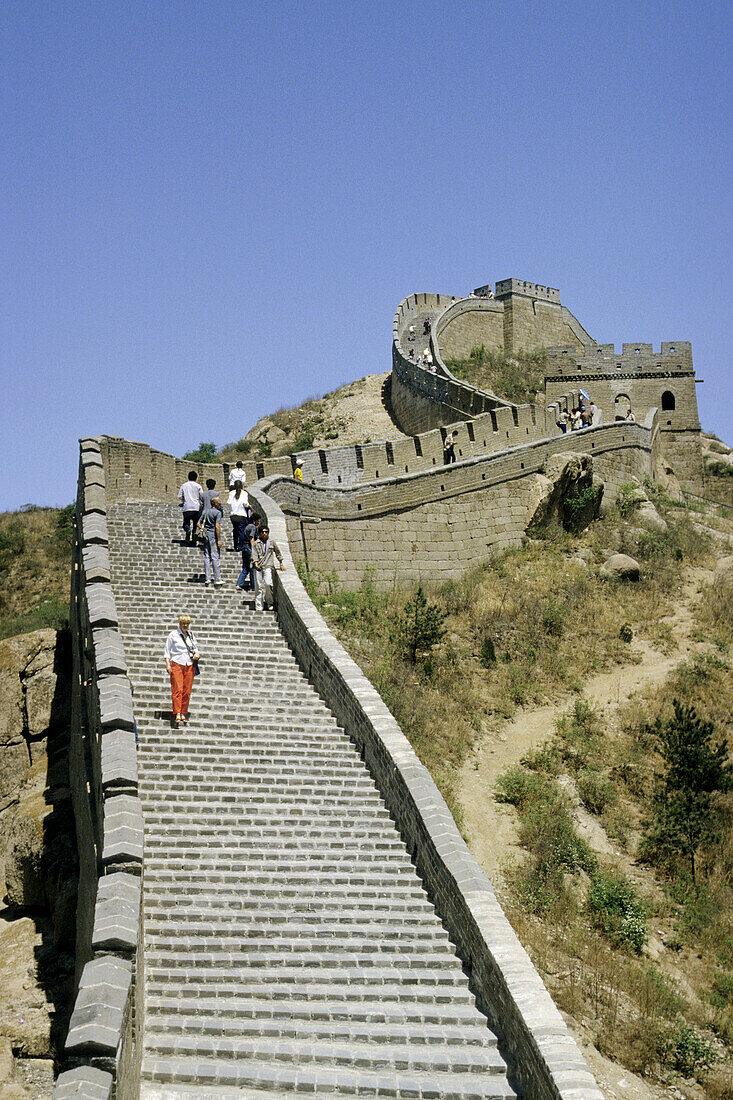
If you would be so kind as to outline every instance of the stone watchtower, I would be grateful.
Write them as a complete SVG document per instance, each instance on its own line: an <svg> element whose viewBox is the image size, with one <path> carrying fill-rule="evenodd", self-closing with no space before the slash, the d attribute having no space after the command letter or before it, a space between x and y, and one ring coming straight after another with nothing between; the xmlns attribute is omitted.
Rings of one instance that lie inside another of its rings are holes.
<svg viewBox="0 0 733 1100"><path fill-rule="evenodd" d="M593 340L580 323L561 302L559 289L515 278L509 278L496 282L493 292L490 284L476 289L470 297L452 300L437 321L436 333L442 358L466 358L474 348L482 345L486 348L508 352L531 351L553 345L573 346L579 348L593 344Z"/></svg>
<svg viewBox="0 0 733 1100"><path fill-rule="evenodd" d="M545 387L545 396L548 404L564 396L570 390L584 389L601 409L604 423L626 418L630 409L637 421L643 423L650 409L658 409L661 453L672 468L683 487L693 492L701 492L703 475L700 441L700 430L691 347L689 341L662 342L660 351L655 352L651 343L624 343L619 354L612 344L602 344L580 349L570 345L548 348Z"/></svg>

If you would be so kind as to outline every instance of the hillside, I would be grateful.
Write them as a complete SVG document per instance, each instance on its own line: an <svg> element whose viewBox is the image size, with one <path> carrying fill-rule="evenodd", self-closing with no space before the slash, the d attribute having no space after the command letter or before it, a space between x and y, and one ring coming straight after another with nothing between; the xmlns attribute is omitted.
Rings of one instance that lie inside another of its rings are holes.
<svg viewBox="0 0 733 1100"><path fill-rule="evenodd" d="M728 794L715 799L717 831L698 852L698 881L691 882L684 861L650 843L650 797L662 765L652 730L657 719L669 721L674 697L695 708L720 736L733 742L733 681L730 664L733 639L733 524L730 511L687 509L637 485L579 539L559 533L498 557L455 582L424 590L446 633L411 658L404 645L406 625L416 614L413 586L380 593L367 582L358 592L343 591L333 574L303 573L307 587L333 630L374 683L445 795L474 853L490 875L517 933L571 1024L608 1096L659 1097L672 1082L678 1097L730 1097L733 1083L727 1061L733 1048L733 851L730 846L733 802ZM601 568L613 550L631 554L642 564L639 583L605 580ZM646 527L643 512L652 506L658 529ZM712 476L708 486L719 492L724 478Z"/></svg>
<svg viewBox="0 0 733 1100"><path fill-rule="evenodd" d="M21 512L0 514L0 639L44 627L61 628L68 615L72 506L62 510L29 506Z"/></svg>
<svg viewBox="0 0 733 1100"><path fill-rule="evenodd" d="M231 462L240 457L267 458L304 450L403 438L403 434L393 422L384 404L384 389L390 377L388 373L367 376L320 397L311 397L299 407L280 409L261 419L238 441L227 444L217 453L222 461Z"/></svg>

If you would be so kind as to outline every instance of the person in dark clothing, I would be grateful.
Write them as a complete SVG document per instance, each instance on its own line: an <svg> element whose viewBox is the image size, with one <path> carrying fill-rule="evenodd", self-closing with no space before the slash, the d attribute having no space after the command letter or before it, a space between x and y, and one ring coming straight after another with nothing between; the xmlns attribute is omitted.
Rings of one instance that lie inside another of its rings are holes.
<svg viewBox="0 0 733 1100"><path fill-rule="evenodd" d="M455 448L455 439L453 433L448 433L444 442L444 463L447 464L456 462Z"/></svg>
<svg viewBox="0 0 733 1100"><path fill-rule="evenodd" d="M237 590L253 590L255 585L254 568L252 564L252 554L254 542L258 537L261 521L261 517L256 513L252 513L251 520L245 527L242 533L241 549L242 553L242 570L236 584Z"/></svg>

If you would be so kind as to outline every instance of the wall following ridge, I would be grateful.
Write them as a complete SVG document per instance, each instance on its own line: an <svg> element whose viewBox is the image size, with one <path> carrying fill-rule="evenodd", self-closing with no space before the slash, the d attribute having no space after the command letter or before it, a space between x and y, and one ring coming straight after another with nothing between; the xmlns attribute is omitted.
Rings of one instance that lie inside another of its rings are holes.
<svg viewBox="0 0 733 1100"><path fill-rule="evenodd" d="M70 757L70 776L80 862L76 954L78 987L64 1052L66 1068L56 1082L53 1099L130 1100L138 1096L142 999L141 875L143 852L143 822L138 790L137 754L131 690L111 585L106 512L106 482L99 440L81 439L70 611L73 658Z"/></svg>
<svg viewBox="0 0 733 1100"><path fill-rule="evenodd" d="M619 423L526 443L496 454L488 454L413 475L405 475L341 491L298 483L291 479L273 478L267 481L269 494L285 513L292 554L312 568L335 572L346 586L357 587L370 570L377 585L388 586L396 580L455 580L465 571L498 552L518 546L537 505L538 478L550 456L567 451L592 454L595 474L605 482L605 501L613 501L622 485L635 477L654 477L658 435L654 413L645 424Z"/></svg>
<svg viewBox="0 0 733 1100"><path fill-rule="evenodd" d="M502 1035L526 1096L535 1100L602 1100L602 1095L558 1011L502 911L489 880L469 852L440 793L376 691L334 637L309 598L294 569L289 550L285 516L267 491L273 483L269 479L251 491L285 557L287 569L284 573L275 572L275 596L278 621L303 670L359 749L408 846L432 899L470 973L471 987L482 1010Z"/></svg>
<svg viewBox="0 0 733 1100"><path fill-rule="evenodd" d="M403 473L415 473L443 464L443 441L448 427L457 434L456 455L460 459L491 451L500 451L531 439L542 438L547 434L544 410L532 405L498 407L476 417L473 423L455 417L446 428L439 428L400 440L332 448L298 454L306 484L346 487ZM218 464L191 464L143 444L105 435L100 440L107 476L107 497L109 502L144 500L175 500L178 490L192 468L196 468L202 485L206 477L213 477L227 498L229 466ZM292 460L286 457L245 464L248 486L265 476L291 476ZM556 433L556 411L550 418L550 432Z"/></svg>

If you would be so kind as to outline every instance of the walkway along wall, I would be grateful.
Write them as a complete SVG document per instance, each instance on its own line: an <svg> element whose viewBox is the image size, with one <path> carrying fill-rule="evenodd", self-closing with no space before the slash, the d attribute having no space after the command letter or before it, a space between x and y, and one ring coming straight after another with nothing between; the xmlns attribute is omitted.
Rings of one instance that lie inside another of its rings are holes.
<svg viewBox="0 0 733 1100"><path fill-rule="evenodd" d="M399 440L300 452L296 455L243 463L249 485L265 477L291 475L295 459L301 463L306 484L346 488L401 473L418 473L443 464L443 443L448 427L431 430ZM164 500L173 501L191 469L196 470L200 484L211 476L226 497L230 466L226 464L199 464L182 460L143 444L105 435L100 441L107 479L106 488L108 501ZM557 409L577 402L577 391L570 390L545 411L534 406L499 406L468 421L460 415L447 423L456 435L456 454L459 459L500 451L531 440L559 434L556 425ZM429 380L435 377L423 371Z"/></svg>
<svg viewBox="0 0 733 1100"><path fill-rule="evenodd" d="M486 455L415 475L402 476L352 489L336 490L303 485L290 478L270 478L260 483L284 511L293 555L311 568L335 572L346 586L357 587L368 571L377 585L390 585L397 579L446 581L455 578L495 553L519 544L538 502L538 477L551 455L571 451L593 455L594 474L605 482L605 501L613 501L622 485L635 477L654 477L658 433L654 412L646 425L627 423L612 424L526 444L495 455Z"/></svg>
<svg viewBox="0 0 733 1100"><path fill-rule="evenodd" d="M280 625L304 672L356 744L402 834L421 877L470 974L471 987L482 1010L502 1037L513 1059L526 1097L535 1100L602 1100L602 1096L560 1014L501 909L488 879L468 850L439 791L375 689L331 633L300 583L289 551L286 518L276 502L259 486L251 492L282 550L288 569L283 573L274 570L276 611Z"/></svg>
<svg viewBox="0 0 733 1100"><path fill-rule="evenodd" d="M98 440L81 439L70 611L73 658L70 772L80 866L76 954L78 987L64 1052L67 1069L58 1077L53 1100L81 1097L97 1100L133 1100L138 1094L142 1000L141 874L143 855L143 823L138 791L136 742L131 690L111 585L106 514L105 472Z"/></svg>

